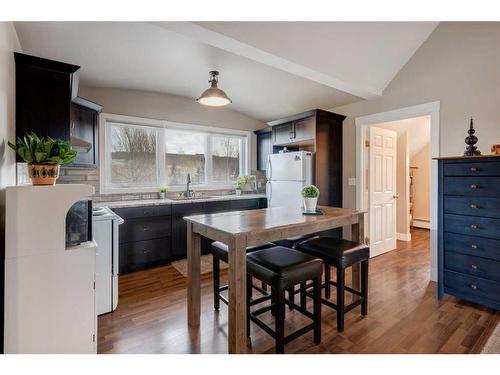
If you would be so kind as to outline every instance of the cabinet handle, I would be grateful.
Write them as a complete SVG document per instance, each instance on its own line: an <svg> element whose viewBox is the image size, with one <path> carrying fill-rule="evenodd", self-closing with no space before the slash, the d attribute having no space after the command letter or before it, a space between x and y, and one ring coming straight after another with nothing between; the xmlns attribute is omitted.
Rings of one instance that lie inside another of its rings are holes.
<svg viewBox="0 0 500 375"><path fill-rule="evenodd" d="M473 249L477 249L478 247L478 245L476 244L471 244L471 248Z"/></svg>
<svg viewBox="0 0 500 375"><path fill-rule="evenodd" d="M477 168L475 167L470 167L470 171L472 172L476 172L477 170Z"/></svg>
<svg viewBox="0 0 500 375"><path fill-rule="evenodd" d="M475 184L473 184L469 187L473 190L474 190L478 188L479 187Z"/></svg>
<svg viewBox="0 0 500 375"><path fill-rule="evenodd" d="M479 289L478 288L477 285L473 284L471 284L470 287L471 288L475 290Z"/></svg>
<svg viewBox="0 0 500 375"><path fill-rule="evenodd" d="M151 251L148 249L144 250L143 249L143 254L149 253Z"/></svg>
<svg viewBox="0 0 500 375"><path fill-rule="evenodd" d="M475 224L471 224L470 227L472 229L476 229L479 227Z"/></svg>
<svg viewBox="0 0 500 375"><path fill-rule="evenodd" d="M143 231L148 231L149 229L149 227L145 226L143 227Z"/></svg>
<svg viewBox="0 0 500 375"><path fill-rule="evenodd" d="M471 204L470 207L472 209L477 209L477 205L475 204Z"/></svg>
<svg viewBox="0 0 500 375"><path fill-rule="evenodd" d="M474 264L471 264L471 268L475 270L479 269L478 268L478 266Z"/></svg>

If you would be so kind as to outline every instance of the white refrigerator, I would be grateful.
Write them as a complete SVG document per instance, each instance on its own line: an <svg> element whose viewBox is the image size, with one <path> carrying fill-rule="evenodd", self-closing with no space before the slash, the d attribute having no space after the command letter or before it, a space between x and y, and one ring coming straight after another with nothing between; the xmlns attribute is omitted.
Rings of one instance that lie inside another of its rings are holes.
<svg viewBox="0 0 500 375"><path fill-rule="evenodd" d="M301 191L303 187L314 183L314 152L298 151L296 152L289 152L269 155L266 170L267 183L266 188L266 193L268 201L268 207L293 206L298 207L302 207L302 202Z"/></svg>

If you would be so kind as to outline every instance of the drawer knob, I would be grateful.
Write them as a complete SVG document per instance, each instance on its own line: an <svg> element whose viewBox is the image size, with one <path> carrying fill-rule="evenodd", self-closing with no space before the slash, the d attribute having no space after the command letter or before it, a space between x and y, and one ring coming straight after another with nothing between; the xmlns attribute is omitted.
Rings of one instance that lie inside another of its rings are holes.
<svg viewBox="0 0 500 375"><path fill-rule="evenodd" d="M477 189L478 186L475 184L473 184L469 187L473 190Z"/></svg>
<svg viewBox="0 0 500 375"><path fill-rule="evenodd" d="M471 264L471 268L475 270L479 269L478 268L478 266L474 264Z"/></svg>
<svg viewBox="0 0 500 375"><path fill-rule="evenodd" d="M479 227L475 224L471 224L470 227L472 229L476 229Z"/></svg>
<svg viewBox="0 0 500 375"><path fill-rule="evenodd" d="M475 204L471 204L470 207L472 209L477 209L477 205Z"/></svg>
<svg viewBox="0 0 500 375"><path fill-rule="evenodd" d="M143 231L147 231L150 229L146 226L144 226L143 229Z"/></svg>
<svg viewBox="0 0 500 375"><path fill-rule="evenodd" d="M148 249L144 250L143 249L143 254L149 253L151 251Z"/></svg>
<svg viewBox="0 0 500 375"><path fill-rule="evenodd" d="M478 288L477 285L473 284L471 284L470 287L471 288L475 290L479 289Z"/></svg>
<svg viewBox="0 0 500 375"><path fill-rule="evenodd" d="M473 249L477 249L478 247L478 245L476 244L471 244L471 248Z"/></svg>
<svg viewBox="0 0 500 375"><path fill-rule="evenodd" d="M475 167L470 167L470 171L475 172L477 171L477 168Z"/></svg>

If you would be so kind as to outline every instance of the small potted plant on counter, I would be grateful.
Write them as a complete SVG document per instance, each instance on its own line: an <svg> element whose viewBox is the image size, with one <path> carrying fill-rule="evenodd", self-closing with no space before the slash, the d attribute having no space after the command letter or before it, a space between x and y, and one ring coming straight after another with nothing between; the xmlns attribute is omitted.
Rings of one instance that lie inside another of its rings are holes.
<svg viewBox="0 0 500 375"><path fill-rule="evenodd" d="M56 181L59 176L60 164L69 164L76 160L77 154L71 147L69 142L61 139L41 138L32 132L22 137L17 138L16 145L8 141L8 145L28 164L28 173L33 185L55 185Z"/></svg>
<svg viewBox="0 0 500 375"><path fill-rule="evenodd" d="M168 190L166 187L161 187L159 191L159 197L160 199L164 199L166 198L166 194Z"/></svg>
<svg viewBox="0 0 500 375"><path fill-rule="evenodd" d="M242 185L240 180L238 178L238 180L235 186L235 191L237 196L240 196L242 192Z"/></svg>
<svg viewBox="0 0 500 375"><path fill-rule="evenodd" d="M307 185L309 186L305 186L302 190L302 193L304 209L305 212L316 212L317 203L320 192L318 188L314 185Z"/></svg>

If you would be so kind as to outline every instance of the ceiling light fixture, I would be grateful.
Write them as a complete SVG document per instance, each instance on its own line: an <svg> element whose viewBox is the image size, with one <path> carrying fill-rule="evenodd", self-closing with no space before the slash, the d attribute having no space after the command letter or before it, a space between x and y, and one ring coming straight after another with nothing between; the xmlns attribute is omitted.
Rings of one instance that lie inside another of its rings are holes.
<svg viewBox="0 0 500 375"><path fill-rule="evenodd" d="M204 91L198 99L196 99L198 103L208 106L220 107L232 103L232 100L227 96L225 92L217 87L219 71L210 71L209 73L210 77L208 82L211 84L211 87Z"/></svg>

